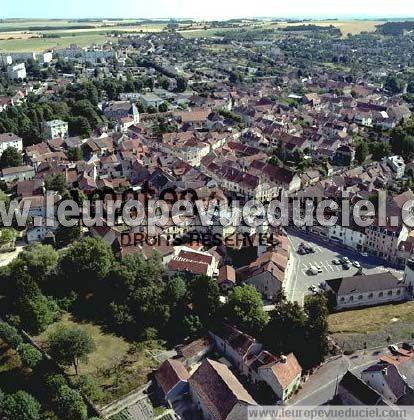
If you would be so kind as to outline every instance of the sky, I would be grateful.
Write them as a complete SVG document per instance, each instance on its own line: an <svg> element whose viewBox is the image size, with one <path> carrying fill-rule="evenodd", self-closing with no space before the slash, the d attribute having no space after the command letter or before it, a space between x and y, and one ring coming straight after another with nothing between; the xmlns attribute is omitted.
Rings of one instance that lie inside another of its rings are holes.
<svg viewBox="0 0 414 420"><path fill-rule="evenodd" d="M244 17L313 17L324 18L365 17L373 18L378 17L414 17L414 0L285 0L168 0L18 0L0 0L0 18L106 18L165 18L224 19Z"/></svg>

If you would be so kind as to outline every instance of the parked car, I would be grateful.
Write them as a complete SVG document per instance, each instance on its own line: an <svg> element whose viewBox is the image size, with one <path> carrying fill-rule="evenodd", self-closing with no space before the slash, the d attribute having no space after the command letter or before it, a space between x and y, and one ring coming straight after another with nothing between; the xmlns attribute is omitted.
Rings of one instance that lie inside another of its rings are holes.
<svg viewBox="0 0 414 420"><path fill-rule="evenodd" d="M388 348L392 354L397 354L398 352L398 347L395 345L389 345Z"/></svg>
<svg viewBox="0 0 414 420"><path fill-rule="evenodd" d="M368 253L364 252L360 253L361 255L362 256L367 257L370 255Z"/></svg>
<svg viewBox="0 0 414 420"><path fill-rule="evenodd" d="M340 265L341 263L338 259L334 259L333 261L332 259L332 263L335 265Z"/></svg>
<svg viewBox="0 0 414 420"><path fill-rule="evenodd" d="M353 261L353 263L352 263L354 267L359 268L361 268L361 264L357 261Z"/></svg>
<svg viewBox="0 0 414 420"><path fill-rule="evenodd" d="M317 292L318 288L316 285L311 285L309 288L309 290L313 292Z"/></svg>
<svg viewBox="0 0 414 420"><path fill-rule="evenodd" d="M349 270L350 268L350 264L346 263L343 263L342 266L344 270Z"/></svg>
<svg viewBox="0 0 414 420"><path fill-rule="evenodd" d="M318 269L315 267L311 265L309 269L308 268L308 273L310 273L312 275L317 275L318 273Z"/></svg>
<svg viewBox="0 0 414 420"><path fill-rule="evenodd" d="M344 265L346 262L346 264L350 264L350 259L347 257L343 257L341 260L341 261Z"/></svg>
<svg viewBox="0 0 414 420"><path fill-rule="evenodd" d="M402 343L402 344L401 348L407 351L413 351L414 347L414 345L410 343L406 342Z"/></svg>
<svg viewBox="0 0 414 420"><path fill-rule="evenodd" d="M322 273L323 271L322 269L319 265L315 265L316 270L317 268L318 273Z"/></svg>

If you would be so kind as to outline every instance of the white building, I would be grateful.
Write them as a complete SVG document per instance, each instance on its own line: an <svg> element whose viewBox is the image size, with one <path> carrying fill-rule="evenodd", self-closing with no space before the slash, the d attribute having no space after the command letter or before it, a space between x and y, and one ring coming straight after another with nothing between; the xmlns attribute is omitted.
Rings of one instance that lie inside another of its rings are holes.
<svg viewBox="0 0 414 420"><path fill-rule="evenodd" d="M3 133L5 134L0 134L0 156L3 154L4 150L5 150L10 147L15 147L18 151L22 152L23 148L23 143L22 139L13 133Z"/></svg>
<svg viewBox="0 0 414 420"><path fill-rule="evenodd" d="M7 67L7 74L10 79L25 79L27 74L26 71L25 63L21 63L17 64L11 65Z"/></svg>
<svg viewBox="0 0 414 420"><path fill-rule="evenodd" d="M391 156L386 159L386 162L396 174L396 178L398 179L403 177L405 173L405 164L404 159L400 156Z"/></svg>
<svg viewBox="0 0 414 420"><path fill-rule="evenodd" d="M401 301L407 298L406 288L407 284L404 280L400 280L390 272L384 272L368 275L359 275L343 278L328 280L325 282L326 288L332 292L336 300L336 310L340 310L361 307L374 306L386 303Z"/></svg>
<svg viewBox="0 0 414 420"><path fill-rule="evenodd" d="M63 139L68 137L68 123L61 120L54 120L50 121L44 122L42 124L42 130L45 135L46 135L47 139L52 140L56 138L61 138Z"/></svg>
<svg viewBox="0 0 414 420"><path fill-rule="evenodd" d="M346 246L359 251L364 251L366 246L367 240L367 236L364 229L356 226L354 227L347 227L336 224L338 225L328 226L328 235L329 239L335 242L338 242Z"/></svg>

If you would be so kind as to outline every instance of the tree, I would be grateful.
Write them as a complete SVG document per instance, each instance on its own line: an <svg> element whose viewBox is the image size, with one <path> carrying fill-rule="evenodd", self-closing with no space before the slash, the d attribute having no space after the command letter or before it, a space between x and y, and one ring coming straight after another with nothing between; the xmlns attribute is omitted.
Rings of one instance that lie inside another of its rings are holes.
<svg viewBox="0 0 414 420"><path fill-rule="evenodd" d="M33 369L34 369L43 358L43 357L42 353L30 344L26 343L22 343L17 349L17 351L21 360L23 365L28 368Z"/></svg>
<svg viewBox="0 0 414 420"><path fill-rule="evenodd" d="M385 156L386 157L390 156L391 152L391 148L389 144L382 141L378 141L376 142L372 142L369 147L373 160L378 161L382 160Z"/></svg>
<svg viewBox="0 0 414 420"><path fill-rule="evenodd" d="M362 164L366 159L368 155L369 151L369 149L367 143L364 141L362 140L357 143L355 150L355 160L356 160L358 164Z"/></svg>
<svg viewBox="0 0 414 420"><path fill-rule="evenodd" d="M87 408L80 393L76 390L72 389L67 385L62 385L58 390L54 400L56 411L62 419L69 420L83 420L87 418Z"/></svg>
<svg viewBox="0 0 414 420"><path fill-rule="evenodd" d="M12 420L40 420L40 414L41 406L37 400L32 396L24 391L20 390L15 393L4 396L0 403L0 413L5 419Z"/></svg>
<svg viewBox="0 0 414 420"><path fill-rule="evenodd" d="M40 282L44 282L47 274L57 266L59 256L52 246L36 243L30 245L25 248L23 252L19 255L19 259L23 262L32 278Z"/></svg>
<svg viewBox="0 0 414 420"><path fill-rule="evenodd" d="M321 294L317 294L308 298L305 303L305 312L307 316L306 329L306 357L303 361L305 368L314 366L324 360L324 358L328 353L328 343L327 339L328 335L328 302L326 297Z"/></svg>
<svg viewBox="0 0 414 420"><path fill-rule="evenodd" d="M80 238L81 234L81 227L77 224L74 226L67 227L60 224L55 233L55 242L58 249L63 248L69 245Z"/></svg>
<svg viewBox="0 0 414 420"><path fill-rule="evenodd" d="M17 329L14 327L6 323L2 322L1 324L0 322L0 339L5 342L11 347L16 350L22 343L22 339Z"/></svg>
<svg viewBox="0 0 414 420"><path fill-rule="evenodd" d="M179 76L177 77L176 78L177 86L175 90L177 91L175 92L184 92L187 88L187 81L184 77L180 76Z"/></svg>
<svg viewBox="0 0 414 420"><path fill-rule="evenodd" d="M251 285L236 286L229 296L228 301L226 305L225 312L229 320L237 325L244 330L251 333L261 332L268 322L269 318L263 307L263 302L260 293Z"/></svg>
<svg viewBox="0 0 414 420"><path fill-rule="evenodd" d="M88 359L88 355L95 349L94 341L88 333L81 329L76 327L66 327L57 330L49 336L49 353L56 361L64 366L74 365L73 366L77 375L78 373L78 369L80 361L86 363Z"/></svg>
<svg viewBox="0 0 414 420"><path fill-rule="evenodd" d="M220 307L220 297L218 283L214 280L206 276L199 276L191 283L191 300L195 314L198 315L201 321L205 326L211 324Z"/></svg>
<svg viewBox="0 0 414 420"><path fill-rule="evenodd" d="M275 304L275 308L270 314L270 319L264 330L263 337L266 347L276 354L287 354L293 351L300 359L302 349L304 345L304 341L306 320L306 316L302 308L295 302L289 302L283 297Z"/></svg>
<svg viewBox="0 0 414 420"><path fill-rule="evenodd" d="M74 161L75 162L84 160L83 159L83 155L82 151L80 147L74 147L76 148L72 148L67 151L67 156L70 161Z"/></svg>
<svg viewBox="0 0 414 420"><path fill-rule="evenodd" d="M73 244L62 257L60 263L60 271L63 277L68 280L73 290L79 290L90 291L95 289L96 282L104 279L109 272L114 262L114 256L112 250L103 240L87 237Z"/></svg>
<svg viewBox="0 0 414 420"><path fill-rule="evenodd" d="M388 75L384 83L384 88L393 94L397 94L402 92L404 87L404 81L399 78L396 74L391 74L389 75Z"/></svg>
<svg viewBox="0 0 414 420"><path fill-rule="evenodd" d="M19 152L16 148L12 147L9 147L5 149L0 158L0 168L2 169L12 167L21 166L22 164L22 157L21 152Z"/></svg>
<svg viewBox="0 0 414 420"><path fill-rule="evenodd" d="M76 387L85 395L91 400L95 403L99 403L104 399L105 395L104 391L102 389L95 379L95 378L90 375L80 375L76 381Z"/></svg>

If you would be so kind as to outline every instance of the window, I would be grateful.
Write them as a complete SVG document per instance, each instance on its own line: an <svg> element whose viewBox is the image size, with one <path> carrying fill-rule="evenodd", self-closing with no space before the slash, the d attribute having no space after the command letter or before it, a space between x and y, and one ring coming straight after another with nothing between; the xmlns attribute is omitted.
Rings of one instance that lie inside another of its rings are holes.
<svg viewBox="0 0 414 420"><path fill-rule="evenodd" d="M341 297L340 301L343 302L345 301L345 298L343 297Z"/></svg>
<svg viewBox="0 0 414 420"><path fill-rule="evenodd" d="M372 299L373 297L373 293L370 293L368 296L369 299Z"/></svg>
<svg viewBox="0 0 414 420"><path fill-rule="evenodd" d="M377 295L380 297L383 297L383 292L381 292Z"/></svg>
<svg viewBox="0 0 414 420"><path fill-rule="evenodd" d="M399 288L396 292L397 295L400 295L401 294L401 290Z"/></svg>
<svg viewBox="0 0 414 420"><path fill-rule="evenodd" d="M351 295L349 300L352 302L354 299L353 295L352 297Z"/></svg>
<svg viewBox="0 0 414 420"><path fill-rule="evenodd" d="M363 295L359 295L358 298L360 300L362 300L363 299Z"/></svg>
<svg viewBox="0 0 414 420"><path fill-rule="evenodd" d="M392 291L388 291L388 296L392 296L393 292Z"/></svg>

